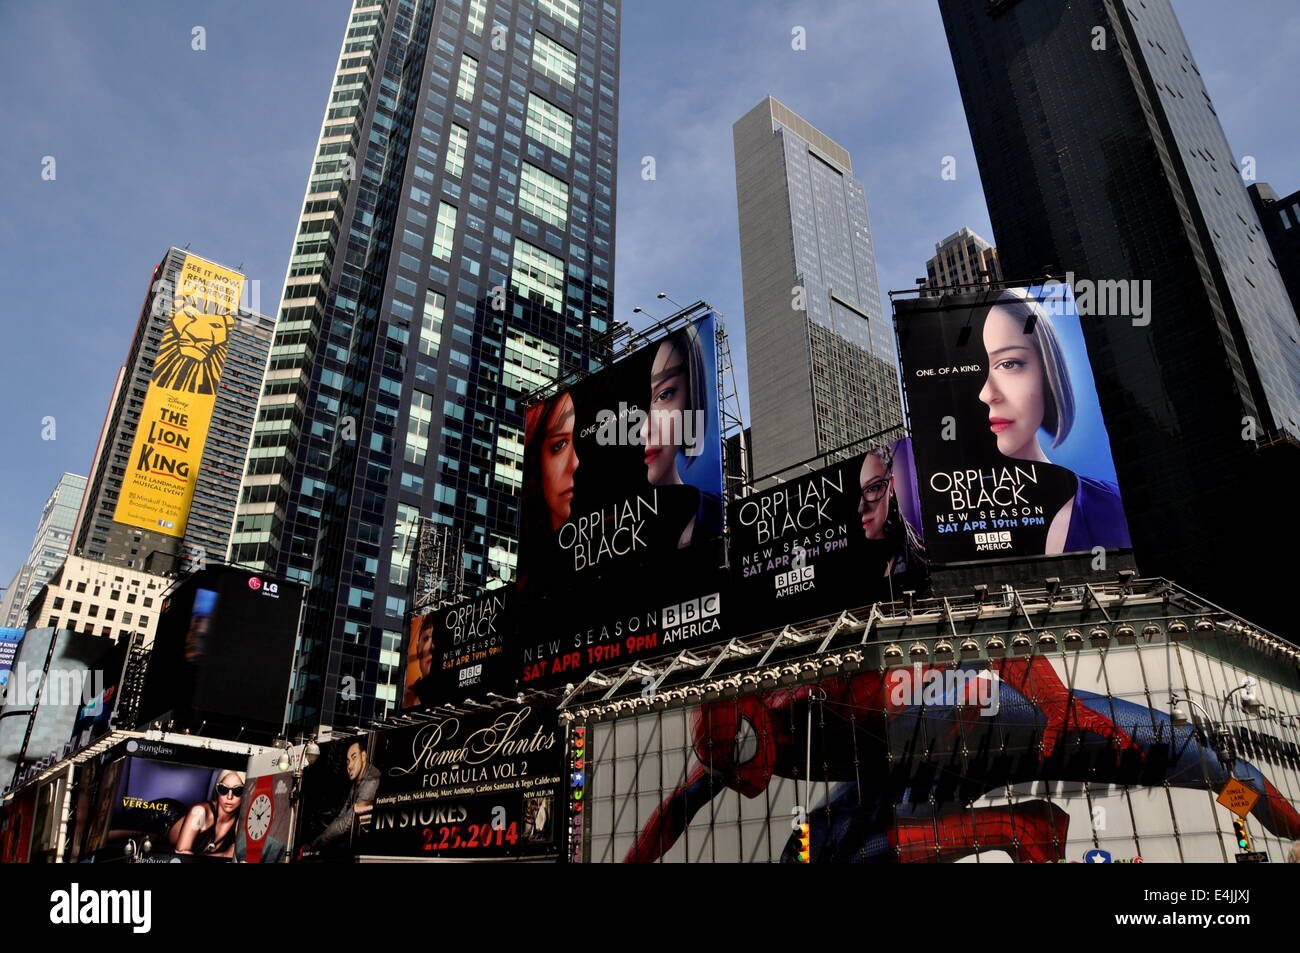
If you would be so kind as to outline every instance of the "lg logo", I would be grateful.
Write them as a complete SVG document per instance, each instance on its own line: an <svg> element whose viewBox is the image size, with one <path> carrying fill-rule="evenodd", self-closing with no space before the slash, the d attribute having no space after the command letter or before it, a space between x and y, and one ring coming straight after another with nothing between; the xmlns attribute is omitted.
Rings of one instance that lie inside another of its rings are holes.
<svg viewBox="0 0 1300 953"><path fill-rule="evenodd" d="M264 583L257 577L250 577L248 581L248 586L255 591L262 590L263 594L271 596L278 596L278 584L269 582Z"/></svg>
<svg viewBox="0 0 1300 953"><path fill-rule="evenodd" d="M256 590L260 589L262 585L260 578L256 577L251 577L248 581L248 585L251 589Z"/></svg>

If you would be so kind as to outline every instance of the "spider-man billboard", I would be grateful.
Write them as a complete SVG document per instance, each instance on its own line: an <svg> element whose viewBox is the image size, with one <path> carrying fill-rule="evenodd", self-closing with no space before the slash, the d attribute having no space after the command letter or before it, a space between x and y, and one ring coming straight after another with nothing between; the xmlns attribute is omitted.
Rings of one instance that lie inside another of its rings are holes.
<svg viewBox="0 0 1300 953"><path fill-rule="evenodd" d="M1229 810L1215 801L1233 777L1259 796L1247 819L1255 849L1280 862L1295 855L1300 832L1300 752L1295 743L1300 707L1294 671L1289 686L1261 680L1262 715L1229 710L1231 749L1218 741L1211 726L1174 722L1166 710L1171 688L1217 714L1223 686L1239 683L1243 673L1217 658L1179 646L1137 646L1108 652L1008 658L944 669L926 666L873 670L585 726L586 778L584 817L574 857L594 862L792 862L792 824L805 820L811 827L811 862L1232 862L1236 851ZM920 685L946 680L958 684L931 696ZM962 682L963 670L981 681Z"/></svg>

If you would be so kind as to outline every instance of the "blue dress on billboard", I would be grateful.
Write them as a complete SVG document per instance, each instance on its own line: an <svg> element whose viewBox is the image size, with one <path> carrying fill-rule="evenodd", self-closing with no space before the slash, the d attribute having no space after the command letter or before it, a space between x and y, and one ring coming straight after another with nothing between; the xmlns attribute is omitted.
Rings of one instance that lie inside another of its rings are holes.
<svg viewBox="0 0 1300 953"><path fill-rule="evenodd" d="M1107 549L1132 547L1131 540L1119 490L1116 484L1077 475L1078 486L1074 497L1068 532L1063 551L1067 553L1087 551L1099 546Z"/></svg>

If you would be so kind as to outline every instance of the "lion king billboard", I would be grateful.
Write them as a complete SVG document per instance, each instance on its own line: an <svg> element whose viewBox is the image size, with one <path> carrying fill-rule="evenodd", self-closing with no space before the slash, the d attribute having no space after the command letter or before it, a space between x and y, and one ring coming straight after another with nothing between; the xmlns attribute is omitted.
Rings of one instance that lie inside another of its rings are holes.
<svg viewBox="0 0 1300 953"><path fill-rule="evenodd" d="M176 537L184 535L203 451L242 291L243 275L192 255L185 256L175 291L131 453L130 460L113 518L117 522ZM156 308L167 296L163 293L154 298Z"/></svg>

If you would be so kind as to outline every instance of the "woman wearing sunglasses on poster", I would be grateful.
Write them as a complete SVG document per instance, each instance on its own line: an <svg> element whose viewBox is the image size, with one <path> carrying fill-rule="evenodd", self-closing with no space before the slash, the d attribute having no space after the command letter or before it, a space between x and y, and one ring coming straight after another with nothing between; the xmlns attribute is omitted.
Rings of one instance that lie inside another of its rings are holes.
<svg viewBox="0 0 1300 953"><path fill-rule="evenodd" d="M193 805L184 817L173 825L169 833L176 854L228 859L233 858L239 810L245 790L245 777L240 771L226 770L219 776L213 800Z"/></svg>
<svg viewBox="0 0 1300 953"><path fill-rule="evenodd" d="M1040 441L1040 429L1052 438L1048 450L1062 446L1074 425L1076 404L1065 354L1055 327L1041 305L1025 288L1005 289L984 320L983 339L990 373L978 399L988 406L988 420L999 453L1014 460L1052 464ZM1095 547L1124 548L1132 546L1117 485L1059 468L1076 479L1075 492L1056 513L1048 528L1045 554L1089 551Z"/></svg>

